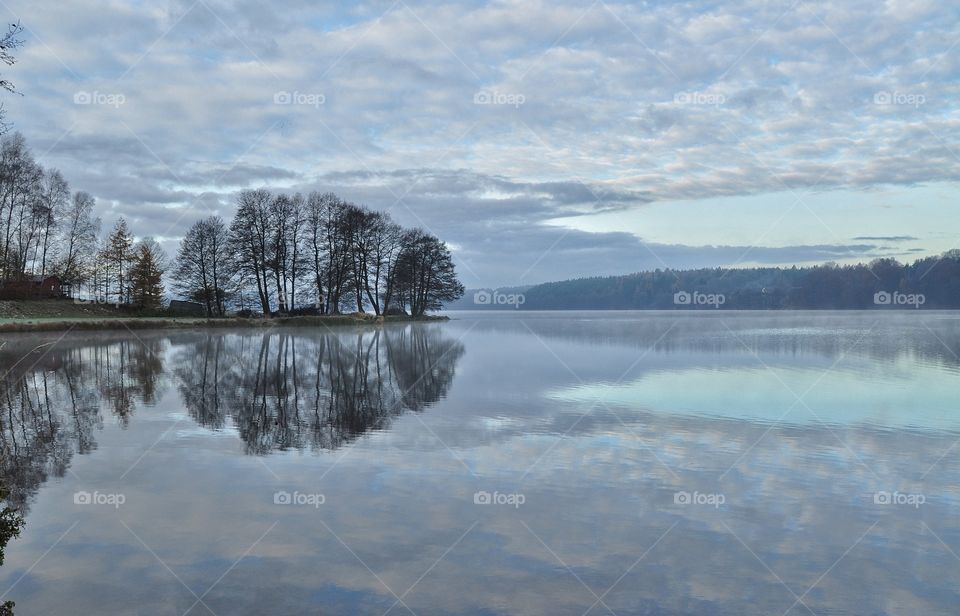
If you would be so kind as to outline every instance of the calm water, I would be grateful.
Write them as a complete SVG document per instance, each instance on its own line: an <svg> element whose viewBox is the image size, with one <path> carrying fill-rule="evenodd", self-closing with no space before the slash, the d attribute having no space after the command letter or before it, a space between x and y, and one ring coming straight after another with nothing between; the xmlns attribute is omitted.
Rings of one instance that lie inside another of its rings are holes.
<svg viewBox="0 0 960 616"><path fill-rule="evenodd" d="M28 525L8 546L0 577L2 600L16 600L18 615L47 614L716 614L957 614L960 599L960 314L915 311L895 313L455 313L453 322L362 330L277 329L233 331L5 336L0 365L10 371L0 385L2 477Z"/></svg>

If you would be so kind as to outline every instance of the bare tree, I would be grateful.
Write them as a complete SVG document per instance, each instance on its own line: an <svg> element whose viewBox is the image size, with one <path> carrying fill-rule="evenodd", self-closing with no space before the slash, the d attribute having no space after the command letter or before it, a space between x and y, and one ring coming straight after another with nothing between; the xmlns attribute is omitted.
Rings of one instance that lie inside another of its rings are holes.
<svg viewBox="0 0 960 616"><path fill-rule="evenodd" d="M225 277L228 271L227 230L221 218L214 216L197 222L190 229L181 243L175 266L173 287L175 291L205 305L207 316L223 316L225 312Z"/></svg>
<svg viewBox="0 0 960 616"><path fill-rule="evenodd" d="M373 238L376 221L376 215L365 208L350 204L345 215L346 224L344 229L349 239L352 259L352 289L358 312L364 312L364 299L369 287L368 274L370 261L373 249Z"/></svg>
<svg viewBox="0 0 960 616"><path fill-rule="evenodd" d="M270 237L267 260L275 281L279 313L289 312L290 306L288 288L289 284L291 245L290 235L291 231L291 221L295 217L293 200L286 195L281 194L272 199L269 209Z"/></svg>
<svg viewBox="0 0 960 616"><path fill-rule="evenodd" d="M397 265L396 282L400 302L409 305L411 314L418 316L422 315L427 311L441 308L444 302L454 301L463 295L464 288L457 278L449 249L444 242L420 229L406 232L403 242L403 252Z"/></svg>
<svg viewBox="0 0 960 616"><path fill-rule="evenodd" d="M23 41L20 37L23 31L23 27L18 23L14 24L10 24L6 33L0 39L0 62L9 66L15 65L16 59L12 52L23 45ZM0 78L0 87L9 92L14 94L18 93L13 83L8 79L4 78ZM0 134L9 129L9 125L4 121L5 113L1 104L0 107Z"/></svg>
<svg viewBox="0 0 960 616"><path fill-rule="evenodd" d="M73 284L80 284L89 280L97 248L97 240L100 232L101 222L93 213L95 202L94 198L86 192L80 191L74 194L73 199L62 216L58 241L61 247L57 264L55 270L63 281Z"/></svg>
<svg viewBox="0 0 960 616"><path fill-rule="evenodd" d="M346 232L346 213L349 207L343 200L331 193L322 194L315 192L309 195L307 202L307 235L311 252L310 257L317 297L318 308L324 313L339 313L344 289L349 279L349 274L352 263L349 239Z"/></svg>
<svg viewBox="0 0 960 616"><path fill-rule="evenodd" d="M29 224L33 206L38 198L38 189L42 176L42 169L34 160L23 136L17 132L12 135L4 138L0 144L0 245L0 264L3 279L19 278L25 274L25 267L28 248L27 239L31 234Z"/></svg>
<svg viewBox="0 0 960 616"><path fill-rule="evenodd" d="M306 202L301 194L297 193L291 199L292 212L288 220L289 261L290 309L296 308L296 297L299 276L305 269L304 249L305 245L305 234L307 230L307 221Z"/></svg>
<svg viewBox="0 0 960 616"><path fill-rule="evenodd" d="M268 245L271 240L270 206L271 196L269 191L262 190L245 190L238 196L238 210L230 226L229 239L231 253L237 273L243 279L254 279L262 310L265 315L271 312L270 297L270 287L268 279Z"/></svg>
<svg viewBox="0 0 960 616"><path fill-rule="evenodd" d="M70 199L69 185L58 170L51 170L43 174L43 183L41 187L41 200L36 205L36 222L39 227L39 234L35 246L33 261L33 270L43 276L47 275L48 263L48 258L51 254L51 241L56 233L57 220L62 220L66 212Z"/></svg>

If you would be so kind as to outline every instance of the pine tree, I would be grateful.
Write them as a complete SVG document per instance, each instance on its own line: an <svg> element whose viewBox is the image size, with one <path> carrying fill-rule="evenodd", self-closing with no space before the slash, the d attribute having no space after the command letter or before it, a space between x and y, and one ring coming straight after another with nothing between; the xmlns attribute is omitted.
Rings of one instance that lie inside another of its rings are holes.
<svg viewBox="0 0 960 616"><path fill-rule="evenodd" d="M161 306L164 292L162 283L163 269L163 264L147 242L143 242L138 245L134 255L133 265L129 273L130 283L130 292L132 303L142 309L155 309Z"/></svg>
<svg viewBox="0 0 960 616"><path fill-rule="evenodd" d="M107 267L108 273L117 279L117 303L130 302L130 288L129 271L134 257L133 250L133 238L128 228L126 221L121 217L114 226L101 255ZM106 293L109 298L109 285Z"/></svg>

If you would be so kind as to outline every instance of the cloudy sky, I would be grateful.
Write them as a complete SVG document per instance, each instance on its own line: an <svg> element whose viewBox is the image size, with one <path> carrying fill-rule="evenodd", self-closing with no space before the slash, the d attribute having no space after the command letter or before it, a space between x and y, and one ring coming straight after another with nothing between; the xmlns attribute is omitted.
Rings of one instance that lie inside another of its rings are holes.
<svg viewBox="0 0 960 616"><path fill-rule="evenodd" d="M0 13L27 28L16 66L5 71L24 95L4 99L8 116L44 165L61 169L73 187L96 195L105 228L124 215L137 235L156 235L171 254L190 223L215 212L229 219L237 190L264 186L287 191L327 190L392 214L401 224L426 227L450 243L467 287L517 284L655 268L857 261L882 256L912 259L958 246L957 180L960 176L960 7L936 0L659 2L501 0L488 2L190 0L1 0Z"/></svg>

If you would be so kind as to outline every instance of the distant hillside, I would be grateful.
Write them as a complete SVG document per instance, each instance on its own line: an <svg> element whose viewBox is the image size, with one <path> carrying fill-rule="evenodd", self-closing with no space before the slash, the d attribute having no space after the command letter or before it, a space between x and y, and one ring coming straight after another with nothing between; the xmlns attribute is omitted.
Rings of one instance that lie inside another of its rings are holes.
<svg viewBox="0 0 960 616"><path fill-rule="evenodd" d="M529 287L471 290L457 303L448 305L449 309L570 310L651 309L786 309L960 308L960 250L953 250L941 256L922 259L910 264L902 264L892 259L879 259L867 264L844 266L829 264L812 267L728 269L662 270L619 276L586 278L541 284Z"/></svg>

